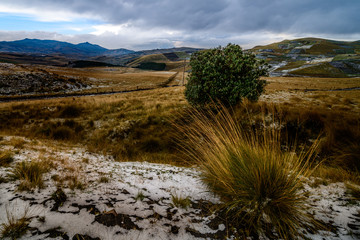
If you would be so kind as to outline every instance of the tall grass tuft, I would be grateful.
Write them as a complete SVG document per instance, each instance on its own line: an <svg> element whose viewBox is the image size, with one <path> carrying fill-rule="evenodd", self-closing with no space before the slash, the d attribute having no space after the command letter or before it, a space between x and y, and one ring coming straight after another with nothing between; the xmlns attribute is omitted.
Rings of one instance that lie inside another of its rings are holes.
<svg viewBox="0 0 360 240"><path fill-rule="evenodd" d="M19 179L21 181L19 187L18 185L18 190L20 191L24 191L31 190L34 188L39 187L37 188L42 188L44 184L42 175L48 170L42 165L44 165L43 163L38 161L36 162L30 162L24 161L16 164L16 165L12 170L10 177L15 180Z"/></svg>
<svg viewBox="0 0 360 240"><path fill-rule="evenodd" d="M275 128L265 128L261 133L251 130L243 129L239 123L233 118L228 110L221 106L216 111L202 111L193 109L192 115L193 119L192 127L188 128L176 125L179 130L188 137L188 141L182 147L190 159L198 163L202 171L202 179L214 193L221 197L228 215L249 227L250 234L271 236L275 234L282 239L291 239L297 236L300 227L311 226L316 223L306 211L306 199L302 193L303 183L310 174L309 159L312 152L298 156L294 153L283 153L280 148L279 133Z"/></svg>
<svg viewBox="0 0 360 240"><path fill-rule="evenodd" d="M13 162L14 158L13 160L13 155L11 151L7 150L8 151L0 151L0 167L4 166L8 166L11 162Z"/></svg>
<svg viewBox="0 0 360 240"><path fill-rule="evenodd" d="M6 212L7 222L2 223L0 226L1 233L1 237L0 239L7 238L13 239L17 239L21 237L26 233L29 228L30 218L28 215L29 209L27 208L25 209L24 214L20 217L15 217L11 211L7 208L6 207Z"/></svg>

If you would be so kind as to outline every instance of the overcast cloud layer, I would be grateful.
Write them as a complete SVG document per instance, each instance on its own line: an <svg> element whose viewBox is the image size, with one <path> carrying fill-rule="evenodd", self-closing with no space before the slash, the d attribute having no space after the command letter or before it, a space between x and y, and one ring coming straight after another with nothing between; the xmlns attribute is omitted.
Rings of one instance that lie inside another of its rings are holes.
<svg viewBox="0 0 360 240"><path fill-rule="evenodd" d="M0 22L3 17L20 17L27 19L29 24L22 24L11 29L4 29L0 24L0 40L8 40L21 39L27 37L33 38L62 40L76 43L86 41L99 44L109 48L119 48L123 47L134 49L157 48L179 46L188 46L211 47L227 44L229 42L237 43L245 47L291 38L312 36L346 40L360 40L360 0L214 0L68 0L0 0ZM50 27L44 23L54 23Z"/></svg>

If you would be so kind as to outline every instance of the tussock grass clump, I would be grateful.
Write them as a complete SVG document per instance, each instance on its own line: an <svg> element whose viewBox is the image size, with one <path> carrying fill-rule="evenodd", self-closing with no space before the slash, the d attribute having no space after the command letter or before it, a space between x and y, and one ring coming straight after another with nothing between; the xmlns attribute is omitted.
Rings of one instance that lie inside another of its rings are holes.
<svg viewBox="0 0 360 240"><path fill-rule="evenodd" d="M352 196L354 200L360 200L360 186L358 185L357 185L350 183L346 183L347 192Z"/></svg>
<svg viewBox="0 0 360 240"><path fill-rule="evenodd" d="M21 182L19 186L18 185L18 190L21 191L31 190L34 188L39 187L37 188L42 188L44 184L42 175L48 170L42 165L45 165L41 162L37 161L32 162L22 161L24 162L17 163L15 167L13 168L11 173L10 176L13 180L21 180Z"/></svg>
<svg viewBox="0 0 360 240"><path fill-rule="evenodd" d="M336 183L337 182L351 182L356 184L360 184L360 178L359 174L342 168L340 168L337 166L328 166L324 164L323 164L315 170L312 176L320 178L323 181L327 181Z"/></svg>
<svg viewBox="0 0 360 240"><path fill-rule="evenodd" d="M18 148L19 149L23 148L23 147L26 142L23 138L20 138L14 137L10 139L9 142L10 145L14 146L14 148Z"/></svg>
<svg viewBox="0 0 360 240"><path fill-rule="evenodd" d="M74 104L69 104L71 105L66 105L61 111L59 117L64 118L73 118L77 117L81 115L83 109L79 106Z"/></svg>
<svg viewBox="0 0 360 240"><path fill-rule="evenodd" d="M340 166L342 168L356 173L360 173L360 123L360 118L357 123L344 121L340 123L336 123L328 121L325 130L325 137L322 139L320 151L326 155L327 155L329 164L336 166Z"/></svg>
<svg viewBox="0 0 360 240"><path fill-rule="evenodd" d="M0 151L0 167L4 166L8 166L11 162L13 162L14 158L13 160L13 155L11 151Z"/></svg>
<svg viewBox="0 0 360 240"><path fill-rule="evenodd" d="M24 235L27 231L29 229L30 219L28 216L28 209L29 208L25 209L24 213L20 218L16 217L11 213L7 207L6 210L7 222L1 224L1 239L9 238L13 240L17 239Z"/></svg>
<svg viewBox="0 0 360 240"><path fill-rule="evenodd" d="M191 205L191 201L189 197L183 197L179 195L173 194L171 194L171 196L172 202L175 207L186 209Z"/></svg>
<svg viewBox="0 0 360 240"><path fill-rule="evenodd" d="M142 191L139 191L135 198L136 201L141 200L139 201L143 201L144 200L146 196L144 195Z"/></svg>
<svg viewBox="0 0 360 240"><path fill-rule="evenodd" d="M60 126L56 128L55 128L52 133L52 138L56 140L67 140L73 137L74 137L75 133L70 127L66 126Z"/></svg>
<svg viewBox="0 0 360 240"><path fill-rule="evenodd" d="M274 128L261 132L245 131L224 107L215 111L194 111L192 128L178 127L189 139L184 148L191 161L197 162L201 169L203 180L214 193L221 197L228 215L249 227L249 233L257 235L266 235L270 236L274 234L283 239L292 239L298 235L298 228L306 226L311 226L316 223L306 211L306 198L302 192L304 182L311 173L309 159L311 152L300 157L293 153L283 153L280 149L279 133Z"/></svg>

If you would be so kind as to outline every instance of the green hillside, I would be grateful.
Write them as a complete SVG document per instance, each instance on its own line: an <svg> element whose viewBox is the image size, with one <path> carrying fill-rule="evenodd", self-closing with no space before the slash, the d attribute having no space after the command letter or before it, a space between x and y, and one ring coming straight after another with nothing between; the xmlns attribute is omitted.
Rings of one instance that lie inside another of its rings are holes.
<svg viewBox="0 0 360 240"><path fill-rule="evenodd" d="M299 76L334 77L356 77L360 76L360 41L349 42L347 41L339 41L316 38L299 38L301 39L287 40L262 46L257 46L249 50L255 54L258 58L266 60L273 68L271 73L275 76Z"/></svg>
<svg viewBox="0 0 360 240"><path fill-rule="evenodd" d="M132 67L149 70L164 70L168 71L183 67L184 64L183 59L189 58L191 54L184 52L171 52L173 53L154 54L142 56L138 57L126 65L129 67Z"/></svg>

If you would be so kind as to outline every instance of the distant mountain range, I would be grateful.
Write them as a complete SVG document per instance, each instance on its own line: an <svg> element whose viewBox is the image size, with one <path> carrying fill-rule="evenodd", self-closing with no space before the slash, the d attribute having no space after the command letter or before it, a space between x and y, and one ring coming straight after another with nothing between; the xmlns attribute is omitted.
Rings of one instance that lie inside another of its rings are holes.
<svg viewBox="0 0 360 240"><path fill-rule="evenodd" d="M92 44L87 42L78 44L73 44L66 42L57 41L51 40L27 39L12 41L4 41L0 42L0 52L14 53L33 54L56 55L64 55L71 56L77 58L85 58L99 56L117 56L129 54L136 52L131 50L121 48L121 49L110 50L102 47L98 45Z"/></svg>
<svg viewBox="0 0 360 240"><path fill-rule="evenodd" d="M190 58L191 54L202 49L198 48L187 48L187 47L138 51L134 51L122 48L111 50L88 42L77 44L51 40L25 39L16 41L6 41L0 42L0 62L18 63L79 67L104 66L121 66L145 68L162 68L165 70L175 69L183 66L182 60ZM329 77L360 77L360 41L347 42L316 38L299 38L301 39L286 40L263 46L257 46L251 49L247 50L255 54L257 58L265 60L271 65L271 76L306 76Z"/></svg>
<svg viewBox="0 0 360 240"><path fill-rule="evenodd" d="M66 42L51 40L27 39L13 41L0 41L0 52L5 53L9 53L24 54L61 55L77 59L86 59L100 57L104 58L108 58L121 57L125 55L133 55L129 58L140 56L142 55L157 54L173 52L184 52L191 53L200 50L200 49L182 47L181 48L159 49L139 51L135 51L122 48L112 50L93 44L87 42L78 44L73 44Z"/></svg>

